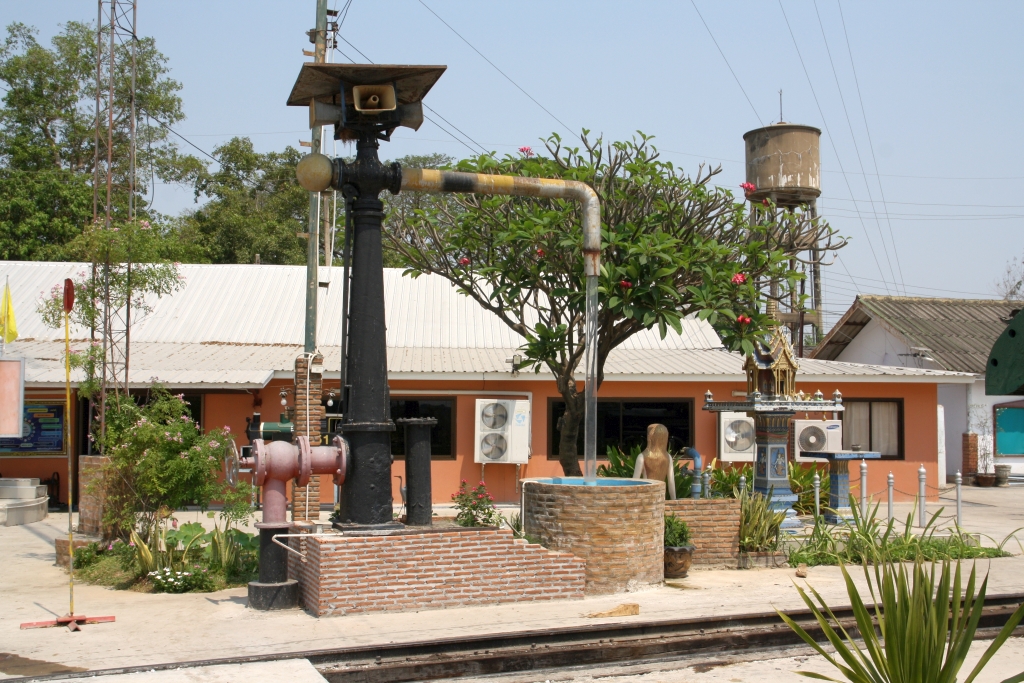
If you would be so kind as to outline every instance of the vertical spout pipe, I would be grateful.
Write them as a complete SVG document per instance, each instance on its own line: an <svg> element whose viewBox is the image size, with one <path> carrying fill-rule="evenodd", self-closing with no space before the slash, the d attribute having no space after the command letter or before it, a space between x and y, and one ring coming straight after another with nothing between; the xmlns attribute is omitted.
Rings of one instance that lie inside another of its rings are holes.
<svg viewBox="0 0 1024 683"><path fill-rule="evenodd" d="M587 485L596 485L596 468L598 333L598 310L597 299L601 249L600 204L597 193L583 182L549 179L402 168L401 190L438 193L452 192L568 199L578 201L583 207L583 246L586 283L585 314L585 362L586 368L584 438L584 480Z"/></svg>

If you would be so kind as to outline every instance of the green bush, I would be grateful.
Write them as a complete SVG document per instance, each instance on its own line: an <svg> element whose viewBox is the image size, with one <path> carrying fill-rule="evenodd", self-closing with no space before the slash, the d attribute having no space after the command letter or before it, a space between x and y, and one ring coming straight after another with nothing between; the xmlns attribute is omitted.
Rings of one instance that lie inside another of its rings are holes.
<svg viewBox="0 0 1024 683"><path fill-rule="evenodd" d="M914 561L918 559L934 561L1000 557L1010 555L1002 549L1009 540L1017 538L1012 533L995 547L984 547L976 543L970 536L954 525L946 535L938 536L936 521L944 509L937 511L919 533L915 534L913 528L913 510L908 516L901 531L896 529L896 519L883 521L878 515L879 506L877 504L864 516L857 505L851 506L852 518L836 525L827 525L821 517L817 519L810 535L789 553L789 562L793 566L803 563L810 566Z"/></svg>
<svg viewBox="0 0 1024 683"><path fill-rule="evenodd" d="M710 463L711 473L709 486L711 497L720 498L734 498L739 497L741 477L745 477L746 489L753 489L753 472L751 464L734 464L728 467L716 468L717 458Z"/></svg>
<svg viewBox="0 0 1024 683"><path fill-rule="evenodd" d="M819 474L820 478L819 491L819 509L823 511L829 506L830 480L827 466L821 467L813 463L806 466L792 461L789 465L789 481L791 490L798 495L798 500L793 506L799 515L813 515L815 510L813 479L815 473Z"/></svg>
<svg viewBox="0 0 1024 683"><path fill-rule="evenodd" d="M635 470L636 461L642 451L641 446L634 446L627 455L614 446L610 445L605 449L608 462L597 467L597 475L602 477L617 478L632 478ZM675 486L677 498L685 498L690 496L693 479L693 475L689 467L682 464L679 456L673 455L672 459L675 478ZM666 499L669 492L666 491Z"/></svg>
<svg viewBox="0 0 1024 683"><path fill-rule="evenodd" d="M691 545L691 533L689 528L685 521L680 519L673 514L664 516L664 545L667 547L679 547Z"/></svg>
<svg viewBox="0 0 1024 683"><path fill-rule="evenodd" d="M213 500L232 496L242 489L249 490L246 483L234 488L218 480L224 458L234 452L227 428L204 434L197 423L191 419L187 405L181 396L173 396L157 384L150 391L150 401L141 407L127 397L116 398L108 408L103 453L111 459L105 470L102 484L105 491L104 522L116 537L127 538L137 526L147 540L171 511L191 505L206 509Z"/></svg>
<svg viewBox="0 0 1024 683"><path fill-rule="evenodd" d="M780 534L781 524L785 518L785 513L773 510L771 506L771 499L772 493L770 489L768 496L757 493L746 493L741 496L741 503L740 550L747 552L768 552L777 550L780 544Z"/></svg>
<svg viewBox="0 0 1024 683"><path fill-rule="evenodd" d="M91 542L84 546L80 547L74 549L73 562L75 569L83 569L96 563L99 559L100 549L99 544L95 542Z"/></svg>

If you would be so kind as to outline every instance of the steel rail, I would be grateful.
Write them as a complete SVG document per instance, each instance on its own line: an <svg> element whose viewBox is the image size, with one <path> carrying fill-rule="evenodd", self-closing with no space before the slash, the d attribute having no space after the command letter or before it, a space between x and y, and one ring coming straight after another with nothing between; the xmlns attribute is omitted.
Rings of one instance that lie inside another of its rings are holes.
<svg viewBox="0 0 1024 683"><path fill-rule="evenodd" d="M391 683L579 667L688 658L698 655L803 645L803 641L772 612L716 617L589 625L409 642L264 654L114 668L18 678L22 681L54 681L150 671L307 658L330 683ZM987 596L977 638L993 637L1024 599L1024 592ZM786 614L823 642L824 637L809 609L786 610ZM834 608L834 613L848 630L855 626L851 607ZM1023 625L1013 635L1024 635Z"/></svg>

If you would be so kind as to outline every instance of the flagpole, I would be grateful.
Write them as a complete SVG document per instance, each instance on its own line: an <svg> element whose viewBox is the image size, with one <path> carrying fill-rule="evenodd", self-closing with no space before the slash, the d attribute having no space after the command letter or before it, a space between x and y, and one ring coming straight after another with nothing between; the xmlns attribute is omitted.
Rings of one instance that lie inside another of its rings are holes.
<svg viewBox="0 0 1024 683"><path fill-rule="evenodd" d="M2 313L3 325L2 333L0 333L0 358L4 358L5 353L7 329L8 303L10 295L9 280L9 275L7 275L2 303L3 309Z"/></svg>

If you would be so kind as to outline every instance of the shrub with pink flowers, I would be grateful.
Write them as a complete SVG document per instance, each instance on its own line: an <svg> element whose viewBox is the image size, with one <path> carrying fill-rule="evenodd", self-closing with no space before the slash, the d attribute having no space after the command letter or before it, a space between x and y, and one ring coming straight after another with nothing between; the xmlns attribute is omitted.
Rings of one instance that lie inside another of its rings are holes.
<svg viewBox="0 0 1024 683"><path fill-rule="evenodd" d="M172 395L158 385L151 388L148 402L142 405L124 396L114 400L107 410L106 435L103 440L104 454L110 458L101 483L105 492L104 523L112 536L127 539L133 529L138 529L142 537L148 539L156 527L173 511L188 506L197 506L205 511L214 500L224 501L227 506L249 506L249 485L244 481L233 487L221 481L220 474L226 457L233 453L232 441L225 429L214 429L204 433L199 424L191 418L188 405L181 395Z"/></svg>
<svg viewBox="0 0 1024 683"><path fill-rule="evenodd" d="M495 509L493 496L488 492L485 482L481 481L473 488L469 488L467 480L462 480L458 491L452 494L451 498L457 509L456 521L458 525L466 527L487 526L500 526L502 519L501 513Z"/></svg>

